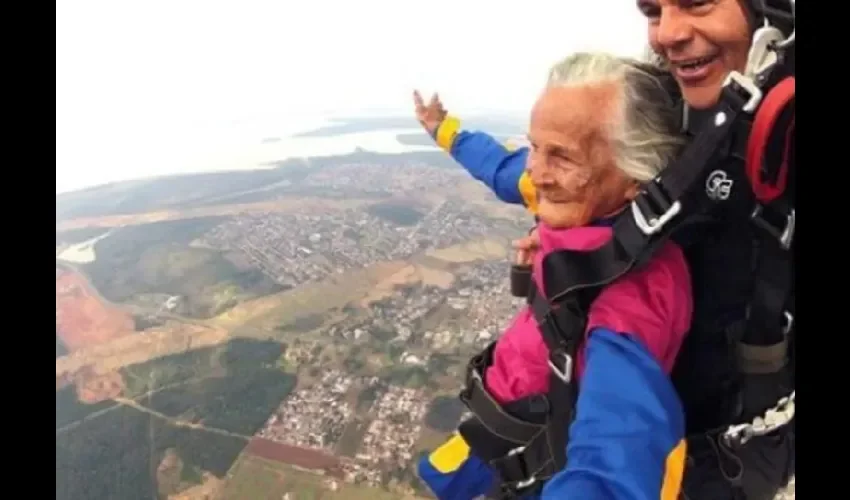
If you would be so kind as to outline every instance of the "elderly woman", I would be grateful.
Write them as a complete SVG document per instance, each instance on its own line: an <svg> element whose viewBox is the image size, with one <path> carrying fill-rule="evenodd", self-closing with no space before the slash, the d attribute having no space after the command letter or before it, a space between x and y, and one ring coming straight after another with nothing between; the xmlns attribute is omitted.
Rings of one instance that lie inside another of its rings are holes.
<svg viewBox="0 0 850 500"><path fill-rule="evenodd" d="M524 452L524 447L506 447L502 431L472 416L447 442L420 461L418 474L440 499L469 499L489 493L560 498L673 498L678 494L684 465L684 414L668 376L690 322L692 305L690 275L682 253L675 243L667 242L647 264L613 281L592 299L573 369L579 387L573 422L566 417L561 424L569 436L566 452L566 468L561 470L556 449L521 481L505 468L505 456ZM639 191L641 184L654 178L678 152L682 143L672 105L659 80L641 64L606 54L579 53L553 66L546 86L531 112L527 172L537 194L539 249L533 256L533 279L538 295L546 291L543 261L554 252L563 250L582 251L596 249L611 238L610 218L624 209ZM532 305L523 308L497 342L488 351L488 366L482 367L483 386L490 399L513 421L534 422L559 395L550 384L552 371L550 351ZM557 481L545 481L558 471Z"/></svg>

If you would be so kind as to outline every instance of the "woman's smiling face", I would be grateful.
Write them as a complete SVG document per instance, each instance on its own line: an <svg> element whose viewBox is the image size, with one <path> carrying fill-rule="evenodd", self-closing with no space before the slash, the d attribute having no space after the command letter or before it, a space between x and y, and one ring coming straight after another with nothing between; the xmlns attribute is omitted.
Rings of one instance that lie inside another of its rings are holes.
<svg viewBox="0 0 850 500"><path fill-rule="evenodd" d="M616 165L614 152L610 137L611 130L623 119L620 83L603 82L576 86L547 88L534 106L531 116L529 133L530 151L527 168L538 195L537 214L544 223L555 228L565 228L583 226L595 219L613 214L637 194L637 183L625 175Z"/></svg>

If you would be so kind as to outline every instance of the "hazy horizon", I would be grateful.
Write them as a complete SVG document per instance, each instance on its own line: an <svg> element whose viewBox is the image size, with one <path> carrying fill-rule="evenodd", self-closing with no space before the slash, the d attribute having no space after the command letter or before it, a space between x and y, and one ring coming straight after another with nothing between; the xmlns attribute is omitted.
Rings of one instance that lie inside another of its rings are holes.
<svg viewBox="0 0 850 500"><path fill-rule="evenodd" d="M334 118L358 116L409 116L413 128L411 90L439 91L448 110L463 117L476 114L525 116L551 64L575 50L605 50L639 56L644 46L645 22L634 5L615 0L590 3L532 2L521 9L500 9L478 0L460 3L438 0L417 4L363 0L353 4L322 0L291 7L275 1L209 2L186 0L179 2L81 0L72 4L57 3L57 194L120 180L229 168L253 168L254 146L265 137L282 137L317 127Z"/></svg>

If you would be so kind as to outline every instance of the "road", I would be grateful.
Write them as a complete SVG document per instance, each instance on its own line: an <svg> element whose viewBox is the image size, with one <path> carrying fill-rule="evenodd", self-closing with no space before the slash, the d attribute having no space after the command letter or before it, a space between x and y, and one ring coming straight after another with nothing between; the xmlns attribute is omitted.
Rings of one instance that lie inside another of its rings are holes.
<svg viewBox="0 0 850 500"><path fill-rule="evenodd" d="M218 428L210 427L179 419L173 418L144 406L131 399L118 397L113 399L120 405L128 406L156 417L167 421L173 425L181 427L194 429L221 435L238 438L243 440L250 441L253 437L235 433Z"/></svg>

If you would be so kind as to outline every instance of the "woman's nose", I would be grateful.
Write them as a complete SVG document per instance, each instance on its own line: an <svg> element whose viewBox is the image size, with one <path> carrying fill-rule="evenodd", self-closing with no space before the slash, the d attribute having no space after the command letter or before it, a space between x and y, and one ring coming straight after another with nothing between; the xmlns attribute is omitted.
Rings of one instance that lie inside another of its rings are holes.
<svg viewBox="0 0 850 500"><path fill-rule="evenodd" d="M551 177L546 173L548 169L545 164L545 159L541 155L532 153L528 158L526 169L533 184L538 185L543 185L547 183L546 177Z"/></svg>
<svg viewBox="0 0 850 500"><path fill-rule="evenodd" d="M556 181L555 176L551 169L544 166L545 167L537 167L529 170L530 179L533 185L538 188L547 188L555 185Z"/></svg>

